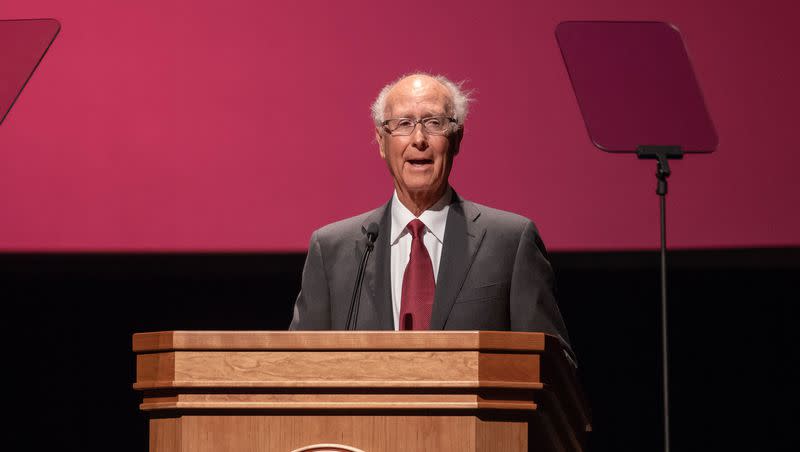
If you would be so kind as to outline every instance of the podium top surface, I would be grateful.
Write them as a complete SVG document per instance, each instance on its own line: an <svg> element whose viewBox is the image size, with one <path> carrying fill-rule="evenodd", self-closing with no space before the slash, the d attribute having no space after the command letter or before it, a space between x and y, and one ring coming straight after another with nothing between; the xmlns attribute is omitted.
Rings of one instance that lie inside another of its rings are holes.
<svg viewBox="0 0 800 452"><path fill-rule="evenodd" d="M499 350L539 352L558 347L558 339L543 333L486 331L455 331L451 332L433 331L359 331L355 332L329 331L276 332L272 331L164 331L133 334L133 351L138 353L177 350L390 350Z"/></svg>

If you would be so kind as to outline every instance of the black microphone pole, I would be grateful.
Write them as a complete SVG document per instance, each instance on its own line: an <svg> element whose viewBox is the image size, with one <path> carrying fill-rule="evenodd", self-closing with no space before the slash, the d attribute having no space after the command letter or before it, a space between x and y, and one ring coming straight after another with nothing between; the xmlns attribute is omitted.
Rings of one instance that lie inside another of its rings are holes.
<svg viewBox="0 0 800 452"><path fill-rule="evenodd" d="M355 330L357 326L358 310L360 302L360 296L365 267L369 256L372 251L379 232L379 227L377 223L373 222L367 226L365 232L367 237L366 246L357 274L350 306L348 311L348 315L345 330Z"/></svg>

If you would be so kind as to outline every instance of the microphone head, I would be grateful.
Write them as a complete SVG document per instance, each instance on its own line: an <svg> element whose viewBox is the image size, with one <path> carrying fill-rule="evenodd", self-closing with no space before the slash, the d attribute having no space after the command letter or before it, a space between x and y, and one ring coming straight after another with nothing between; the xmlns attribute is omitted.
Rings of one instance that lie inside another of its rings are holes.
<svg viewBox="0 0 800 452"><path fill-rule="evenodd" d="M365 232L370 243L374 243L376 240L378 236L379 232L379 227L377 223L373 222L371 222L366 228Z"/></svg>

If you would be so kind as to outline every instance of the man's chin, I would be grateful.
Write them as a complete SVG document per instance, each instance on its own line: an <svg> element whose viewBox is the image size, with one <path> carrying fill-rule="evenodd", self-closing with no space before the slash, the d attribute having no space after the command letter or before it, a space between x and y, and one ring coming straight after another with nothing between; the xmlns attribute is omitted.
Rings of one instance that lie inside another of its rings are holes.
<svg viewBox="0 0 800 452"><path fill-rule="evenodd" d="M404 186L408 188L408 190L420 191L428 191L436 188L439 184L432 171L406 171L403 175L402 182Z"/></svg>

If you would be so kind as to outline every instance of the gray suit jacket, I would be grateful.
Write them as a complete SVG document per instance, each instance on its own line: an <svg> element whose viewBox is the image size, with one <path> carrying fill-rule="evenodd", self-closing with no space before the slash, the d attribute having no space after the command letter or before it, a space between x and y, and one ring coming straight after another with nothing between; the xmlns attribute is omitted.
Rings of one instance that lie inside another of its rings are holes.
<svg viewBox="0 0 800 452"><path fill-rule="evenodd" d="M568 345L568 336L554 296L554 275L543 244L533 223L524 217L463 200L454 193L448 214L430 326L430 330L492 330L537 331L555 335ZM357 271L366 243L366 228L372 221L379 224L379 234L365 270L356 326L360 330L394 330L390 278L390 257L391 201L372 211L325 226L313 233L303 273L301 291L297 299L290 330L341 330L345 328Z"/></svg>

